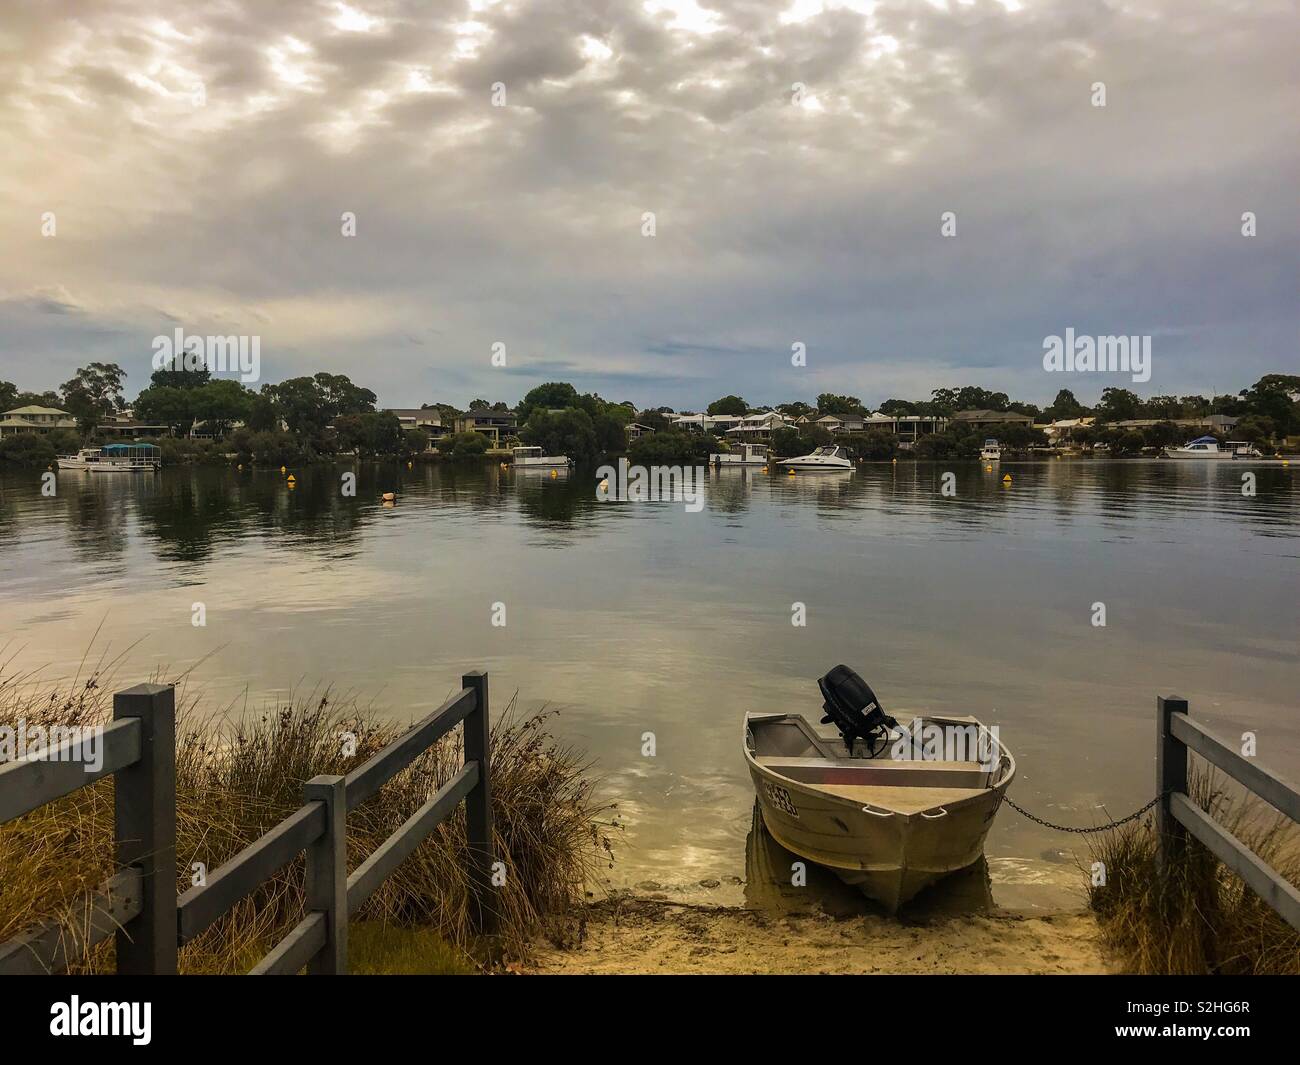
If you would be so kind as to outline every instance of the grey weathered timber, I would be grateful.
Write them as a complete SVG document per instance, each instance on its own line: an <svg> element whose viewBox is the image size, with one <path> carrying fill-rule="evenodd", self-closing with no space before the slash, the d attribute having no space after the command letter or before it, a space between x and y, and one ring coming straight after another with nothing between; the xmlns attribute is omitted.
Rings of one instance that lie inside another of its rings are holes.
<svg viewBox="0 0 1300 1065"><path fill-rule="evenodd" d="M1201 724L1186 716L1185 712L1172 717L1171 728L1173 736L1199 755L1220 768L1261 798L1294 820L1300 822L1300 788L1276 774L1243 756Z"/></svg>
<svg viewBox="0 0 1300 1065"><path fill-rule="evenodd" d="M1290 925L1300 932L1300 892L1264 862L1231 833L1183 795L1174 793L1172 805L1173 815L1222 862L1231 869Z"/></svg>
<svg viewBox="0 0 1300 1065"><path fill-rule="evenodd" d="M305 801L325 804L326 832L307 847L305 884L306 906L310 912L319 913L325 918L326 943L309 959L308 970L309 974L326 975L345 974L347 969L348 883L346 864L346 810L345 777L337 775L320 775L309 781L304 788Z"/></svg>
<svg viewBox="0 0 1300 1065"><path fill-rule="evenodd" d="M174 687L146 683L114 695L114 720L139 719L141 730L141 758L115 774L115 834L118 865L138 868L141 880L141 912L116 932L117 972L128 974L175 974L177 968L176 867L175 842L175 716Z"/></svg>
<svg viewBox="0 0 1300 1065"><path fill-rule="evenodd" d="M464 766L349 876L347 882L347 909L349 914L356 913L370 896L444 819L478 782L480 775L478 763L471 763Z"/></svg>
<svg viewBox="0 0 1300 1065"><path fill-rule="evenodd" d="M444 735L474 709L475 693L462 689L398 739L373 756L346 777L347 808L349 812L379 791L383 784Z"/></svg>
<svg viewBox="0 0 1300 1065"><path fill-rule="evenodd" d="M322 913L310 913L299 922L262 961L250 971L249 975L290 975L298 973L326 944L326 920Z"/></svg>
<svg viewBox="0 0 1300 1065"><path fill-rule="evenodd" d="M301 853L326 832L327 820L326 806L319 802L310 802L297 810L207 876L207 885L190 887L178 900L178 938L182 945L192 940Z"/></svg>
<svg viewBox="0 0 1300 1065"><path fill-rule="evenodd" d="M1187 700L1174 696L1157 698L1156 774L1161 797L1157 807L1156 827L1158 844L1157 851L1157 866L1163 868L1166 862L1185 843L1185 833L1181 825L1171 814L1170 792L1186 793L1188 764L1186 748L1172 733L1171 716L1176 713L1187 714Z"/></svg>
<svg viewBox="0 0 1300 1065"><path fill-rule="evenodd" d="M1187 716L1187 702L1176 697L1158 698L1157 784L1162 798L1156 848L1159 869L1166 870L1191 834L1294 928L1300 931L1300 891L1187 796L1189 747L1294 821L1300 821L1300 791L1274 773L1248 760Z"/></svg>
<svg viewBox="0 0 1300 1065"><path fill-rule="evenodd" d="M86 767L82 744L70 738L25 759L12 761L0 767L0 824L17 818L139 760L142 743L140 721L127 719L107 725L98 741L98 755L103 765L93 772Z"/></svg>
<svg viewBox="0 0 1300 1065"><path fill-rule="evenodd" d="M107 775L115 774L115 841L119 871L96 892L82 896L82 908L65 921L47 920L0 945L0 973L46 973L66 967L70 959L116 934L118 972L134 974L175 974L179 945L188 943L303 852L306 856L306 915L252 972L256 974L346 972L348 918L461 802L466 801L466 823L475 919L481 931L491 935L496 929L495 892L491 884L494 851L489 786L489 711L486 673L466 674L463 689L348 776L316 777L306 785L307 802L208 876L206 883L176 896L175 697L172 686L145 684L114 695L114 722L103 731L101 768L88 774L82 762L28 760L0 767L0 824ZM348 878L346 874L346 812L370 797L463 720L463 766ZM52 754L70 754L77 745L71 737L54 745Z"/></svg>
<svg viewBox="0 0 1300 1065"><path fill-rule="evenodd" d="M126 869L113 876L96 891L86 896L67 924L51 918L0 945L0 975L33 975L54 973L66 969L70 961L114 934L119 926L129 921L141 912L140 873L135 869Z"/></svg>
<svg viewBox="0 0 1300 1065"><path fill-rule="evenodd" d="M495 889L492 883L494 848L490 788L490 732L488 678L484 671L474 671L463 675L462 686L475 694L473 711L466 717L463 732L463 759L465 764L478 763L480 767L477 783L466 796L466 839L470 865L470 875L476 901L478 931L485 935L495 934L497 925Z"/></svg>

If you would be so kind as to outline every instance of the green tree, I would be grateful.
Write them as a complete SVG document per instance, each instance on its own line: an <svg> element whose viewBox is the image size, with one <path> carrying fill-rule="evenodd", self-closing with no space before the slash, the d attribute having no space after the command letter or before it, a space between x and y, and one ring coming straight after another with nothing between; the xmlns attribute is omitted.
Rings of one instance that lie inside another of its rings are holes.
<svg viewBox="0 0 1300 1065"><path fill-rule="evenodd" d="M1086 409L1078 401L1070 389L1060 389L1053 402L1047 409L1045 413L1052 421L1078 418L1086 414Z"/></svg>
<svg viewBox="0 0 1300 1065"><path fill-rule="evenodd" d="M621 453L627 449L626 426L626 420L622 413L625 408L612 406L593 417L592 421L597 450L601 453Z"/></svg>
<svg viewBox="0 0 1300 1065"><path fill-rule="evenodd" d="M1138 418L1141 407L1141 399L1130 390L1112 387L1104 388L1095 412L1099 420L1107 423Z"/></svg>
<svg viewBox="0 0 1300 1065"><path fill-rule="evenodd" d="M549 382L535 387L525 395L516 408L519 425L526 425L531 418L534 410L561 410L577 405L578 394L573 385L565 382Z"/></svg>
<svg viewBox="0 0 1300 1065"><path fill-rule="evenodd" d="M83 433L92 432L104 417L123 407L123 385L127 374L121 367L113 363L92 362L87 366L78 369L75 377L61 386L62 403L64 408L76 417Z"/></svg>
<svg viewBox="0 0 1300 1065"><path fill-rule="evenodd" d="M211 371L205 367L186 369L183 364L172 369L170 364L152 372L150 385L186 389L197 389L207 384L211 378Z"/></svg>
<svg viewBox="0 0 1300 1065"><path fill-rule="evenodd" d="M595 457L600 451L592 419L586 411L573 407L555 412L541 407L535 407L519 436L527 444L541 447L545 455L565 455L577 461L587 461Z"/></svg>
<svg viewBox="0 0 1300 1065"><path fill-rule="evenodd" d="M246 420L252 405L253 394L238 381L231 379L216 379L188 393L193 397L193 412L196 417L206 422L218 438L224 436L231 422ZM187 390L176 390L183 393Z"/></svg>
<svg viewBox="0 0 1300 1065"><path fill-rule="evenodd" d="M709 434L669 429L642 437L632 443L629 449L629 458L631 462L645 466L690 464L706 462L709 454L717 450L718 445L715 439Z"/></svg>
<svg viewBox="0 0 1300 1065"><path fill-rule="evenodd" d="M748 406L743 398L735 395L727 395L709 404L706 411L710 415L724 415L743 416L748 413Z"/></svg>
<svg viewBox="0 0 1300 1065"><path fill-rule="evenodd" d="M168 385L154 384L142 391L134 404L135 416L141 421L165 424L177 435L187 435L196 419L197 390Z"/></svg>
<svg viewBox="0 0 1300 1065"><path fill-rule="evenodd" d="M27 467L38 467L47 466L54 462L57 456L54 447L44 435L37 433L18 433L0 439L0 464Z"/></svg>
<svg viewBox="0 0 1300 1065"><path fill-rule="evenodd" d="M16 401L19 393L17 387L8 381L0 381L0 413L14 408L18 405Z"/></svg>
<svg viewBox="0 0 1300 1065"><path fill-rule="evenodd" d="M850 434L845 441L854 456L870 460L882 460L894 457L898 451L898 441L893 433L882 429L871 429L861 434Z"/></svg>
<svg viewBox="0 0 1300 1065"><path fill-rule="evenodd" d="M482 455L488 448L491 442L486 435L470 431L441 437L436 445L439 451L450 455L455 458L470 458Z"/></svg>
<svg viewBox="0 0 1300 1065"><path fill-rule="evenodd" d="M865 413L861 401L856 396L821 393L817 398L817 411L823 415L827 414L840 415Z"/></svg>

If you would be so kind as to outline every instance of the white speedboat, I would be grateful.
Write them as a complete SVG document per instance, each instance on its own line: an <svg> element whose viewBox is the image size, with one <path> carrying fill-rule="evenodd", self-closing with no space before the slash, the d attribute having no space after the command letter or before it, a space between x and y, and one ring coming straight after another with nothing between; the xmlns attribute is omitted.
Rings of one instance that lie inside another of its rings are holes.
<svg viewBox="0 0 1300 1065"><path fill-rule="evenodd" d="M818 682L826 699L824 723L835 720L840 736L816 730L799 714L746 714L744 726L744 752L766 829L784 849L827 868L893 912L928 885L979 861L991 823L1015 774L1015 760L994 733L973 717L943 717L887 716L868 686L847 667L838 666ZM960 744L944 737L966 737Z"/></svg>
<svg viewBox="0 0 1300 1065"><path fill-rule="evenodd" d="M151 472L161 468L161 449L155 445L139 443L130 444L111 444L101 447L99 459L86 467L95 473L122 473Z"/></svg>
<svg viewBox="0 0 1300 1065"><path fill-rule="evenodd" d="M58 468L64 470L87 470L99 463L101 456L101 448L84 448L79 450L75 456L58 456L57 460Z"/></svg>
<svg viewBox="0 0 1300 1065"><path fill-rule="evenodd" d="M552 456L542 455L542 447L532 446L521 446L512 448L512 462L514 467L520 469L550 469L567 468L572 464L568 456Z"/></svg>
<svg viewBox="0 0 1300 1065"><path fill-rule="evenodd" d="M1001 447L996 439L986 439L980 453L980 459L984 461L999 461L1001 457Z"/></svg>
<svg viewBox="0 0 1300 1065"><path fill-rule="evenodd" d="M853 466L846 449L840 446L823 446L815 449L812 454L781 460L777 464L787 468L805 470L851 470Z"/></svg>
<svg viewBox="0 0 1300 1065"><path fill-rule="evenodd" d="M1228 442L1221 447L1214 436L1203 436L1192 441L1180 448L1164 448L1163 455L1168 458L1187 460L1230 460L1234 458L1250 458L1259 457L1260 453L1246 442Z"/></svg>
<svg viewBox="0 0 1300 1065"><path fill-rule="evenodd" d="M735 449L729 452L709 454L709 465L720 467L766 466L770 462L767 445L752 443L742 443L737 445Z"/></svg>

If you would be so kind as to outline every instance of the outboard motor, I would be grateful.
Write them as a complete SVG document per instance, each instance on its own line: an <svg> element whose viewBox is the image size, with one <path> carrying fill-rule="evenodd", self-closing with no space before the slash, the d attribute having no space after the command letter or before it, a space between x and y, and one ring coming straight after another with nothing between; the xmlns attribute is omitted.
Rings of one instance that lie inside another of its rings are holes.
<svg viewBox="0 0 1300 1065"><path fill-rule="evenodd" d="M885 713L873 691L859 675L845 665L838 665L817 681L824 699L825 716L820 723L834 723L840 731L850 755L854 755L854 739L863 739L867 749L866 757L877 757L889 743L891 729L897 727L897 721Z"/></svg>

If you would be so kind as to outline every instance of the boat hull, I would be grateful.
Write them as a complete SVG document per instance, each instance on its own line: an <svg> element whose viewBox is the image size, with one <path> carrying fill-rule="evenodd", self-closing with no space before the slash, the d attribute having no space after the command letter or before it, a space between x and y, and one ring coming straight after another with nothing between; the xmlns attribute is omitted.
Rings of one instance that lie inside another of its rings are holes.
<svg viewBox="0 0 1300 1065"><path fill-rule="evenodd" d="M826 868L893 912L941 878L967 868L980 860L989 830L1015 772L1014 761L1006 751L992 786L957 793L935 790L933 801L918 803L913 812L904 812L837 795L774 770L756 759L746 746L746 758L763 821L769 833L784 849ZM908 775L923 768L894 770Z"/></svg>
<svg viewBox="0 0 1300 1065"><path fill-rule="evenodd" d="M982 857L985 840L1006 789L1004 784L977 798L946 806L946 815L933 816L894 814L884 817L782 780L774 786L786 790L773 796L766 785L774 782L759 769L750 768L766 830L787 850L825 867L893 913L922 890L950 874L969 867ZM798 811L796 816L783 807L786 801Z"/></svg>

